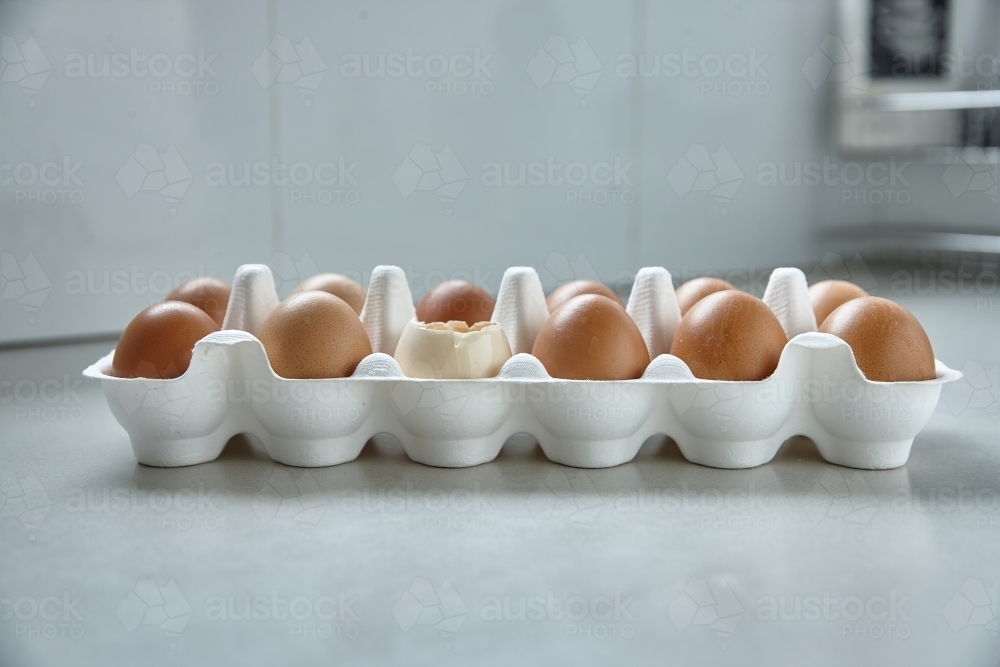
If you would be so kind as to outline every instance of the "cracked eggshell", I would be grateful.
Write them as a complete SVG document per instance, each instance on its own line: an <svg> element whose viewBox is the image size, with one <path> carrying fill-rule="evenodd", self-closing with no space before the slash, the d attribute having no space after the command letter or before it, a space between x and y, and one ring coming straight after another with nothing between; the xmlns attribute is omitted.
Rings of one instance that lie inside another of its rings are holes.
<svg viewBox="0 0 1000 667"><path fill-rule="evenodd" d="M503 365L512 355L508 341L500 325L493 322L479 322L470 327L464 321L434 322L426 324L412 321L407 324L400 338L393 356L407 377L429 379L470 379L496 377Z"/></svg>

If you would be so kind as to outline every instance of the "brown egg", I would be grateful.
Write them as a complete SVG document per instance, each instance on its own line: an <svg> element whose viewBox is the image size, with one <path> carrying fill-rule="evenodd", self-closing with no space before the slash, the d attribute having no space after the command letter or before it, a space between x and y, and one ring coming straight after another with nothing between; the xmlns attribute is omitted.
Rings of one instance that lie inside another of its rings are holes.
<svg viewBox="0 0 1000 667"><path fill-rule="evenodd" d="M598 294L609 298L623 305L621 299L615 292L605 285L596 281L582 280L575 280L567 283L556 288L547 298L546 302L550 313L571 298L583 294Z"/></svg>
<svg viewBox="0 0 1000 667"><path fill-rule="evenodd" d="M850 300L835 310L825 320L819 330L836 336L846 341L853 351L858 366L867 379L885 382L930 380L936 377L934 354L929 340L923 328L914 316L902 306L884 298L867 296Z"/></svg>
<svg viewBox="0 0 1000 667"><path fill-rule="evenodd" d="M198 307L182 301L166 301L148 307L133 318L124 331L116 347L112 363L112 374L117 377L133 378L173 379L182 376L189 367L195 343L219 328L213 319Z"/></svg>
<svg viewBox="0 0 1000 667"><path fill-rule="evenodd" d="M696 377L702 379L737 381L758 381L769 377L776 368L787 338L776 316L760 299L747 293L735 290L727 290L710 294L696 303L682 319L669 352L684 361Z"/></svg>
<svg viewBox="0 0 1000 667"><path fill-rule="evenodd" d="M563 379L602 380L622 380L640 378L650 361L645 343L636 325L620 303L601 295L587 294L571 298L548 317L536 337L532 351L552 377Z"/></svg>
<svg viewBox="0 0 1000 667"><path fill-rule="evenodd" d="M307 379L346 377L352 374L362 359L372 353L370 341L357 313L342 299L322 291L306 291L290 296L276 307L262 324L258 337L263 345L272 368L280 377Z"/></svg>
<svg viewBox="0 0 1000 667"><path fill-rule="evenodd" d="M696 303L707 296L720 291L736 289L733 285L722 279L711 277L702 277L690 280L677 288L676 295L682 316Z"/></svg>
<svg viewBox="0 0 1000 667"><path fill-rule="evenodd" d="M208 314L220 328L222 326L231 293L231 286L218 278L208 276L195 278L182 283L167 295L165 301L177 301L189 303L199 308Z"/></svg>
<svg viewBox="0 0 1000 667"><path fill-rule="evenodd" d="M334 273L324 273L315 275L305 280L293 290L292 294L308 291L323 291L338 297L345 301L359 316L362 311L366 298L366 292L362 286L347 276Z"/></svg>
<svg viewBox="0 0 1000 667"><path fill-rule="evenodd" d="M866 291L850 282L839 280L826 280L816 283L808 288L809 297L815 314L817 325L821 325L829 315L841 305L852 299L868 296Z"/></svg>
<svg viewBox="0 0 1000 667"><path fill-rule="evenodd" d="M494 301L487 292L475 284L461 280L450 280L437 285L427 292L416 307L416 318L422 322L447 322L453 320L465 321L470 327L479 322L490 321L494 307Z"/></svg>

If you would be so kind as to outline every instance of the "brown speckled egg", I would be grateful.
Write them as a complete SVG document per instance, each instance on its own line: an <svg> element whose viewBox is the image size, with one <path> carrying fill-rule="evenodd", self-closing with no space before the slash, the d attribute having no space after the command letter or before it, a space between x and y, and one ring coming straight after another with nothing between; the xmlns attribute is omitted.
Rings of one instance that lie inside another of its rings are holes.
<svg viewBox="0 0 1000 667"><path fill-rule="evenodd" d="M208 314L220 328L222 326L231 293L231 286L218 278L208 276L191 279L181 284L168 294L165 300L170 301L177 301L189 303L199 308Z"/></svg>
<svg viewBox="0 0 1000 667"><path fill-rule="evenodd" d="M324 273L315 275L305 280L293 290L292 294L308 291L323 291L338 297L347 302L357 314L361 314L366 298L366 292L362 286L347 276L334 273Z"/></svg>
<svg viewBox="0 0 1000 667"><path fill-rule="evenodd" d="M867 379L885 382L930 380L936 378L934 354L927 335L915 317L902 306L884 298L867 296L850 300L835 310L825 320L819 330L836 336L844 340L852 349L859 368Z"/></svg>
<svg viewBox="0 0 1000 667"><path fill-rule="evenodd" d="M213 319L197 306L181 301L167 301L150 306L136 315L126 327L116 347L112 363L112 375L123 378L141 378L168 379L180 377L188 369L195 343L219 328Z"/></svg>
<svg viewBox="0 0 1000 667"><path fill-rule="evenodd" d="M432 322L465 321L470 327L477 323L491 320L494 307L494 299L484 290L475 284L462 280L450 280L436 285L422 298L416 308L416 316L419 321L427 323Z"/></svg>
<svg viewBox="0 0 1000 667"><path fill-rule="evenodd" d="M645 343L636 325L620 303L602 295L589 294L572 297L547 318L536 337L532 351L552 377L563 379L596 380L627 380L641 377L650 360Z"/></svg>
<svg viewBox="0 0 1000 667"><path fill-rule="evenodd" d="M696 303L707 296L720 291L736 289L733 285L722 279L711 277L702 277L689 280L676 289L676 295L682 316Z"/></svg>
<svg viewBox="0 0 1000 667"><path fill-rule="evenodd" d="M584 294L598 294L609 298L623 305L621 299L615 292L605 285L596 281L582 280L575 280L567 283L558 287L547 297L546 302L550 313L571 298Z"/></svg>
<svg viewBox="0 0 1000 667"><path fill-rule="evenodd" d="M868 296L866 291L850 282L839 280L826 280L816 283L808 288L809 297L815 314L817 325L821 325L830 314L841 305L852 299Z"/></svg>
<svg viewBox="0 0 1000 667"><path fill-rule="evenodd" d="M276 307L262 324L258 337L263 345L272 368L280 377L304 379L333 378L350 376L362 359L372 353L370 341L356 312L343 300L324 291L306 291L290 296Z"/></svg>
<svg viewBox="0 0 1000 667"><path fill-rule="evenodd" d="M769 377L776 368L787 338L776 316L759 298L733 289L710 294L694 304L682 319L674 338L670 352L684 361L696 377L702 379L736 381L758 381Z"/></svg>

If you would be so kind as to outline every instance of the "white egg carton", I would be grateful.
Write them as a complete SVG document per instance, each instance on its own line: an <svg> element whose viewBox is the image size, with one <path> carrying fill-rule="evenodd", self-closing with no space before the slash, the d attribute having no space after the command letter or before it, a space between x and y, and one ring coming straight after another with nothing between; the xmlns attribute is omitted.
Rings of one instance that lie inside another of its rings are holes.
<svg viewBox="0 0 1000 667"><path fill-rule="evenodd" d="M385 432L397 437L412 460L432 466L465 467L493 461L509 436L530 433L551 461L582 468L612 467L632 460L648 436L668 434L689 461L718 468L749 468L769 462L789 436L808 435L826 461L855 468L886 469L905 464L914 438L932 416L943 385L962 376L937 361L934 381L888 383L865 380L848 345L832 335L817 333L804 275L797 269L774 270L763 297L790 337L774 374L761 382L699 381L681 360L667 353L681 317L669 273L661 267L644 268L638 274L626 309L645 339L652 361L641 379L625 381L554 380L529 352L548 311L539 277L532 268L509 268L504 275L492 318L504 328L514 354L496 378L469 380L422 380L405 378L392 355L403 328L414 318L413 300L403 270L392 266L375 267L361 318L374 350L349 378L309 380L279 378L273 371L256 333L278 301L271 271L264 265L244 265L237 273L223 329L197 342L189 369L177 380L125 379L109 376L113 351L85 370L83 375L101 380L112 412L128 433L138 462L153 466L186 466L216 459L231 436L246 432L260 439L270 457L286 465L310 467L334 465L354 460L371 436Z"/></svg>

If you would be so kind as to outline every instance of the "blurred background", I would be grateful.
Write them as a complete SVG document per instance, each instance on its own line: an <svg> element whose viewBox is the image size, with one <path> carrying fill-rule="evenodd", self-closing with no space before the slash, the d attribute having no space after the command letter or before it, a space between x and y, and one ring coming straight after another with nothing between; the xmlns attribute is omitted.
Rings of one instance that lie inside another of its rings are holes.
<svg viewBox="0 0 1000 667"><path fill-rule="evenodd" d="M634 272L642 266L665 265L678 281L714 272L759 295L771 267L799 265L812 277L848 278L877 293L877 263L883 260L973 266L972 285L988 298L996 291L995 258L1000 251L996 145L1000 136L1000 4L992 0L750 0L715 2L337 2L36 2L0 3L3 72L0 87L0 242L3 282L0 303L0 343L115 334L139 310L191 276L213 274L229 281L239 264L262 261L274 269L285 295L300 279L321 270L349 274L366 284L373 266L393 263L407 270L415 298L446 277L470 278L495 293L508 265L536 266L547 288L570 278L598 278L626 295Z"/></svg>

